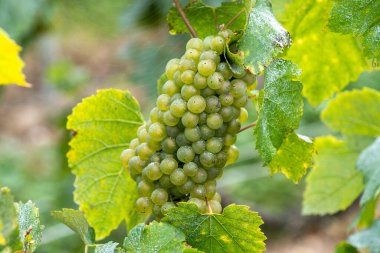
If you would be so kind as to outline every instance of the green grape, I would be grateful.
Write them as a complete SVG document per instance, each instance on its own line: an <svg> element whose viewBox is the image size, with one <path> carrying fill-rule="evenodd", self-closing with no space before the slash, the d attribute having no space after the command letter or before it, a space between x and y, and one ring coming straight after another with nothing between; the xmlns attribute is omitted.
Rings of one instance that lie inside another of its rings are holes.
<svg viewBox="0 0 380 253"><path fill-rule="evenodd" d="M204 111L206 107L206 101L202 96L198 95L193 95L195 96L190 97L187 104L187 107L190 112L198 114Z"/></svg>
<svg viewBox="0 0 380 253"><path fill-rule="evenodd" d="M180 132L180 129L176 126L166 126L166 128L167 136L175 138Z"/></svg>
<svg viewBox="0 0 380 253"><path fill-rule="evenodd" d="M185 113L187 109L187 104L185 100L181 99L177 99L173 101L170 106L170 112L176 117L182 117Z"/></svg>
<svg viewBox="0 0 380 253"><path fill-rule="evenodd" d="M170 101L171 103L176 100L178 99L182 99L182 97L180 93L178 93L174 94L172 97L171 95L171 100Z"/></svg>
<svg viewBox="0 0 380 253"><path fill-rule="evenodd" d="M197 198L190 198L188 202L190 203L194 203L198 208L198 209L201 213L205 213L207 209L207 206L205 201L201 199Z"/></svg>
<svg viewBox="0 0 380 253"><path fill-rule="evenodd" d="M215 137L224 137L227 133L228 127L228 123L223 123L223 124L220 128L215 131Z"/></svg>
<svg viewBox="0 0 380 253"><path fill-rule="evenodd" d="M216 192L212 198L212 200L218 201L220 204L221 200L221 196L220 193Z"/></svg>
<svg viewBox="0 0 380 253"><path fill-rule="evenodd" d="M167 215L170 209L176 207L176 205L172 202L166 202L166 203L162 205L161 209L161 213L164 215Z"/></svg>
<svg viewBox="0 0 380 253"><path fill-rule="evenodd" d="M223 123L223 119L221 115L217 113L211 113L213 114L209 114L207 117L206 123L208 127L215 130L221 127Z"/></svg>
<svg viewBox="0 0 380 253"><path fill-rule="evenodd" d="M167 137L161 144L161 148L163 152L170 154L172 154L176 152L178 148L175 138L171 137Z"/></svg>
<svg viewBox="0 0 380 253"><path fill-rule="evenodd" d="M165 113L164 111L163 118L163 123L166 125L171 126L175 126L179 123L180 119L180 118L173 115L171 111L166 111Z"/></svg>
<svg viewBox="0 0 380 253"><path fill-rule="evenodd" d="M169 175L175 170L178 168L178 162L173 158L166 158L162 160L159 166L161 172L165 174Z"/></svg>
<svg viewBox="0 0 380 253"><path fill-rule="evenodd" d="M176 138L176 142L179 147L191 145L191 143L185 136L183 132L181 132L181 134L180 132ZM178 150L177 151L178 153Z"/></svg>
<svg viewBox="0 0 380 253"><path fill-rule="evenodd" d="M217 65L220 63L220 56L217 54L218 53L212 50L205 50L207 51L203 51L200 56L200 60L210 60L214 62L216 64L214 70L216 69L216 66Z"/></svg>
<svg viewBox="0 0 380 253"><path fill-rule="evenodd" d="M200 140L201 136L201 132L199 127L194 127L196 128L185 128L184 134L187 139L191 142L195 142L199 140Z"/></svg>
<svg viewBox="0 0 380 253"><path fill-rule="evenodd" d="M226 149L227 150L222 150L222 151L216 154L216 161L215 166L219 168L221 168L225 167L226 163L228 159L228 150Z"/></svg>
<svg viewBox="0 0 380 253"><path fill-rule="evenodd" d="M207 117L207 113L205 112L201 112L203 113L199 114L199 125L203 125L206 124Z"/></svg>
<svg viewBox="0 0 380 253"><path fill-rule="evenodd" d="M126 168L128 167L128 163L131 157L135 156L135 151L136 150L128 148L130 149L126 149L122 151L120 158L122 162L123 167Z"/></svg>
<svg viewBox="0 0 380 253"><path fill-rule="evenodd" d="M233 110L234 118L237 119L240 117L240 108L237 108L233 106L232 108Z"/></svg>
<svg viewBox="0 0 380 253"><path fill-rule="evenodd" d="M195 155L194 160L193 158L193 162L199 166L201 165L200 162L200 160L199 155Z"/></svg>
<svg viewBox="0 0 380 253"><path fill-rule="evenodd" d="M233 105L238 108L240 108L246 106L248 101L248 97L245 93L245 95L239 98L235 99Z"/></svg>
<svg viewBox="0 0 380 253"><path fill-rule="evenodd" d="M140 197L136 202L136 208L138 212L143 213L150 213L152 212L153 204L151 201L148 197Z"/></svg>
<svg viewBox="0 0 380 253"><path fill-rule="evenodd" d="M219 31L218 35L222 36L226 41L228 41L233 37L234 33L233 34L232 30L226 29L228 30L223 30Z"/></svg>
<svg viewBox="0 0 380 253"><path fill-rule="evenodd" d="M211 49L211 43L214 36L210 35L211 36L207 36L203 41L204 49L207 50Z"/></svg>
<svg viewBox="0 0 380 253"><path fill-rule="evenodd" d="M161 212L161 205L158 205L154 204L153 207L152 212L155 217L159 219L160 219L164 216L163 215Z"/></svg>
<svg viewBox="0 0 380 253"><path fill-rule="evenodd" d="M216 162L216 158L215 154L212 153L207 151L204 151L200 156L200 162L204 167L209 168L213 167L214 166Z"/></svg>
<svg viewBox="0 0 380 253"><path fill-rule="evenodd" d="M197 38L191 38L187 43L186 45L186 49L195 49L199 51L202 51L203 49L203 41L201 39Z"/></svg>
<svg viewBox="0 0 380 253"><path fill-rule="evenodd" d="M146 142L149 147L153 150L157 151L160 150L161 146L159 141L154 140L148 135L146 139Z"/></svg>
<svg viewBox="0 0 380 253"><path fill-rule="evenodd" d="M182 73L183 72L187 70L193 70L195 72L197 70L195 61L191 60L192 59L181 58L179 64L179 69Z"/></svg>
<svg viewBox="0 0 380 253"><path fill-rule="evenodd" d="M147 135L147 131L144 126L143 126L139 128L137 132L138 139L140 143L141 143L145 142Z"/></svg>
<svg viewBox="0 0 380 253"><path fill-rule="evenodd" d="M196 114L189 111L187 111L183 116L181 119L181 123L182 123L184 127L188 128L192 128L196 126L198 126L197 125L199 121L199 116ZM189 104L190 100L191 102L191 98L188 103ZM189 106L188 104L187 106Z"/></svg>
<svg viewBox="0 0 380 253"><path fill-rule="evenodd" d="M214 90L218 90L218 89L222 88L224 81L223 75L222 74L218 72L215 72L210 75L209 75L207 79L207 83L208 87Z"/></svg>
<svg viewBox="0 0 380 253"><path fill-rule="evenodd" d="M198 170L199 169L197 164L194 162L191 162L184 164L183 168L185 175L191 177L195 176Z"/></svg>
<svg viewBox="0 0 380 253"><path fill-rule="evenodd" d="M157 108L161 110L161 111L165 111L169 110L171 97L168 95L166 94L162 94L158 96L156 103Z"/></svg>
<svg viewBox="0 0 380 253"><path fill-rule="evenodd" d="M196 184L193 188L190 193L190 196L193 198L204 198L206 193L206 189L204 185L200 184Z"/></svg>
<svg viewBox="0 0 380 253"><path fill-rule="evenodd" d="M187 49L184 56L185 58L190 59L196 62L200 61L199 60L200 55L200 51L199 51L195 49Z"/></svg>
<svg viewBox="0 0 380 253"><path fill-rule="evenodd" d="M181 79L184 84L192 84L194 79L195 73L194 71L190 70L185 70L181 75Z"/></svg>
<svg viewBox="0 0 380 253"><path fill-rule="evenodd" d="M179 59L174 58L176 59L171 59L167 64L165 70L166 75L168 79L172 79L174 75L174 73L178 70L179 66Z"/></svg>
<svg viewBox="0 0 380 253"><path fill-rule="evenodd" d="M154 123L150 126L148 131L149 137L153 140L158 141L162 141L166 136L166 129L164 125L160 123L156 122L157 123Z"/></svg>
<svg viewBox="0 0 380 253"><path fill-rule="evenodd" d="M154 184L153 184L150 182L143 180L141 180L138 184L137 188L140 195L141 196L150 196L154 189L155 189Z"/></svg>
<svg viewBox="0 0 380 253"><path fill-rule="evenodd" d="M192 143L192 147L194 151L197 154L201 154L204 150L205 152L206 147L206 143L205 140L202 139Z"/></svg>
<svg viewBox="0 0 380 253"><path fill-rule="evenodd" d="M213 168L209 168L207 171L208 176L207 180L213 180L219 177L221 174L222 169L214 167Z"/></svg>
<svg viewBox="0 0 380 253"><path fill-rule="evenodd" d="M204 184L206 191L206 195L205 193L206 198L211 199L212 199L216 192L216 181L214 180L210 180L208 181Z"/></svg>
<svg viewBox="0 0 380 253"><path fill-rule="evenodd" d="M187 101L192 98L192 97L200 94L200 91L193 86L191 85L184 85L181 89L181 96Z"/></svg>
<svg viewBox="0 0 380 253"><path fill-rule="evenodd" d="M179 191L184 194L186 194L190 193L192 189L193 189L195 184L194 183L192 180L187 180L187 182L180 186L179 187Z"/></svg>
<svg viewBox="0 0 380 253"><path fill-rule="evenodd" d="M234 145L230 146L230 147L228 151L228 158L226 164L226 166L231 164L237 161L239 157L239 152L238 148Z"/></svg>
<svg viewBox="0 0 380 253"><path fill-rule="evenodd" d="M222 211L222 207L220 203L221 202L219 202L215 200L209 200L209 205L212 211L212 213L220 214Z"/></svg>
<svg viewBox="0 0 380 253"><path fill-rule="evenodd" d="M170 96L171 96L178 92L179 90L177 86L172 80L167 80L169 81L166 81L162 87L161 93L166 94Z"/></svg>
<svg viewBox="0 0 380 253"><path fill-rule="evenodd" d="M239 121L242 123L245 123L247 121L248 117L248 110L247 112L246 108L242 107L240 109Z"/></svg>
<svg viewBox="0 0 380 253"><path fill-rule="evenodd" d="M212 50L216 51L219 55L223 53L224 51L225 42L223 37L219 36L215 36L211 41L211 42L210 46Z"/></svg>
<svg viewBox="0 0 380 253"><path fill-rule="evenodd" d="M209 114L211 113L215 113L219 111L221 107L220 101L219 100L217 96L215 96L211 95L213 96L208 96L206 99L206 105L205 112Z"/></svg>
<svg viewBox="0 0 380 253"><path fill-rule="evenodd" d="M170 176L168 175L164 175L159 179L159 183L162 188L168 189L174 186L171 182L170 180Z"/></svg>
<svg viewBox="0 0 380 253"><path fill-rule="evenodd" d="M251 73L247 72L245 76L243 77L242 78L243 81L246 81L244 82L248 85L246 86L250 86L254 84L255 84L256 80L256 75L255 75Z"/></svg>
<svg viewBox="0 0 380 253"><path fill-rule="evenodd" d="M227 94L223 94L219 96L219 99L222 106L228 106L233 104L234 100L233 96L229 93L225 93Z"/></svg>
<svg viewBox="0 0 380 253"><path fill-rule="evenodd" d="M208 140L207 139L206 146L206 150L210 152L215 154L221 151L224 145L223 139L219 137L213 137Z"/></svg>
<svg viewBox="0 0 380 253"><path fill-rule="evenodd" d="M216 69L216 65L214 61L212 60L206 59L208 60L201 60L198 64L198 72L202 75L207 77L211 75L215 72Z"/></svg>
<svg viewBox="0 0 380 253"><path fill-rule="evenodd" d="M140 143L138 139L139 138L135 138L131 140L129 147L132 149L136 149L136 148Z"/></svg>
<svg viewBox="0 0 380 253"><path fill-rule="evenodd" d="M236 141L237 137L236 134L226 134L224 138L224 144L225 146L229 146L233 145Z"/></svg>
<svg viewBox="0 0 380 253"><path fill-rule="evenodd" d="M149 118L150 119L152 123L154 123L158 121L158 113L159 109L156 107L155 107L151 110Z"/></svg>
<svg viewBox="0 0 380 253"><path fill-rule="evenodd" d="M231 82L231 87L230 92L233 96L235 98L239 98L245 95L246 93L246 83L243 81L239 79L236 79Z"/></svg>
<svg viewBox="0 0 380 253"><path fill-rule="evenodd" d="M199 73L197 72L194 77L194 84L193 84L195 88L199 89L203 89L207 87L207 78L203 76Z"/></svg>
<svg viewBox="0 0 380 253"><path fill-rule="evenodd" d="M207 178L207 171L205 169L199 168L194 176L191 177L191 178L194 183L198 183L200 184L206 182Z"/></svg>
<svg viewBox="0 0 380 253"><path fill-rule="evenodd" d="M202 89L200 93L201 93L201 96L206 97L211 96L216 94L216 91L208 87L207 87L203 89Z"/></svg>
<svg viewBox="0 0 380 253"><path fill-rule="evenodd" d="M138 173L141 173L143 170L145 166L145 162L142 161L139 156L134 156L130 158L128 162L128 166L129 170L134 171Z"/></svg>
<svg viewBox="0 0 380 253"><path fill-rule="evenodd" d="M231 86L230 81L226 80L228 81L224 81L220 89L216 90L216 93L219 95L225 94L229 93L230 89Z"/></svg>
<svg viewBox="0 0 380 253"><path fill-rule="evenodd" d="M181 70L180 72L179 70L175 72L173 78L174 83L178 86L176 87L180 87L179 88L183 86L185 84L182 81L181 77L182 75Z"/></svg>
<svg viewBox="0 0 380 253"><path fill-rule="evenodd" d="M241 124L239 120L235 119L231 121L227 124L229 124L227 132L231 134L237 134L239 131L241 127Z"/></svg>
<svg viewBox="0 0 380 253"><path fill-rule="evenodd" d="M174 185L179 186L185 184L188 179L186 175L184 173L183 169L182 169L179 168L172 172L172 174L170 176L170 180Z"/></svg>
<svg viewBox="0 0 380 253"><path fill-rule="evenodd" d="M162 175L162 173L159 166L159 163L155 162L151 162L143 169L142 173L145 178L150 180L153 181L160 179L160 178Z"/></svg>
<svg viewBox="0 0 380 253"><path fill-rule="evenodd" d="M152 192L151 197L152 202L157 205L162 205L166 203L168 199L168 193L165 189L159 188L157 188Z"/></svg>
<svg viewBox="0 0 380 253"><path fill-rule="evenodd" d="M159 152L154 153L151 157L150 156L149 162L160 162L161 159L160 156L161 153Z"/></svg>
<svg viewBox="0 0 380 253"><path fill-rule="evenodd" d="M230 80L232 78L233 74L230 68L226 62L223 62L219 63L216 69L216 71L220 72L223 76L225 80Z"/></svg>
<svg viewBox="0 0 380 253"><path fill-rule="evenodd" d="M144 142L145 143L140 144L136 149L136 153L141 159L142 160L149 160L150 157L154 154L155 150L151 149L148 145L148 144Z"/></svg>
<svg viewBox="0 0 380 253"><path fill-rule="evenodd" d="M191 146L182 146L178 149L177 154L177 159L184 163L188 163L192 161L194 158L195 154Z"/></svg>
<svg viewBox="0 0 380 253"><path fill-rule="evenodd" d="M209 140L208 139L215 136L215 130L214 130L210 128L206 125L202 125L201 127L200 125L201 135L201 139L205 140Z"/></svg>
<svg viewBox="0 0 380 253"><path fill-rule="evenodd" d="M221 112L219 112L223 119L223 122L227 122L231 121L234 117L234 113L233 108L232 106L227 106L223 107L220 111Z"/></svg>

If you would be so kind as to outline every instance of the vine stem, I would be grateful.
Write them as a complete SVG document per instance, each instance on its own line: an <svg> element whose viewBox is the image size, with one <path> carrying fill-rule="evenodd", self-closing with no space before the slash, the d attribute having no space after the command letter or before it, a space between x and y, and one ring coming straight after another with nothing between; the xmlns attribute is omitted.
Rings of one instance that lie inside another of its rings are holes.
<svg viewBox="0 0 380 253"><path fill-rule="evenodd" d="M180 15L186 26L194 38L196 38L198 37L196 32L192 26L185 13L182 8L181 4L180 4L179 0L173 0L174 3Z"/></svg>
<svg viewBox="0 0 380 253"><path fill-rule="evenodd" d="M255 126L256 126L257 122L252 122L254 123L251 123L243 127L239 130L239 133L244 131Z"/></svg>

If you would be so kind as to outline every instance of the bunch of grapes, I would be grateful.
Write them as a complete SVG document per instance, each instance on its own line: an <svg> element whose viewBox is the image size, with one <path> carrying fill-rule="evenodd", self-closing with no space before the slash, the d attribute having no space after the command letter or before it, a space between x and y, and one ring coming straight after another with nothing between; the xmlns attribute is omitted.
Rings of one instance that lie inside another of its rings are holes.
<svg viewBox="0 0 380 253"><path fill-rule="evenodd" d="M230 33L225 31L216 36L206 37L203 41L198 38L192 38L187 42L185 54L179 59L172 59L167 63L165 72L168 80L164 83L156 102L156 106L151 111L149 120L137 130L137 138L131 141L129 149L124 150L121 156L123 166L129 170L133 179L137 182L140 197L136 203L137 209L144 213L153 213L159 217L163 215L179 201L187 201L195 203L198 207L200 212L207 212L220 213L222 210L220 194L216 192L216 180L222 175L225 164L235 162L238 156L238 151L234 144L236 140L236 136L241 127L241 121L247 118L247 112L244 108L247 102L247 84L253 83L254 76L246 72L241 75L234 75L225 60L223 55L227 38Z"/></svg>

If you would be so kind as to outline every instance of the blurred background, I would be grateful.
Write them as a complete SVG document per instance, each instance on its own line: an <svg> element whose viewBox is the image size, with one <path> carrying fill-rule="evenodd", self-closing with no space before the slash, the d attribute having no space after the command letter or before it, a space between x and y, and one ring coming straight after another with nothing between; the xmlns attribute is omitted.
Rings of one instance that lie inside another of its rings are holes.
<svg viewBox="0 0 380 253"><path fill-rule="evenodd" d="M109 88L128 89L138 99L145 114L149 112L155 102L156 92L156 81L164 70L167 61L184 53L184 47L189 35L170 36L164 17L171 6L171 0L64 0L0 0L0 24L23 49L22 56L26 63L25 74L33 87L29 89L13 86L0 86L0 185L11 187L16 199L22 201L33 200L40 209L42 222L46 227L42 245L37 252L54 252L58 253L83 252L83 246L79 238L63 225L59 224L51 218L50 211L65 207L76 208L72 195L74 178L67 165L66 156L70 134L65 128L66 119L75 105L84 97L95 94L96 90ZM245 131L239 137L240 158L236 164L227 168L219 184L226 205L232 202L249 205L262 216L265 222L263 228L267 238L267 253L310 253L333 252L335 244L346 237L346 229L353 220L357 204L346 212L326 217L301 217L301 206L304 183L294 184L281 175L270 176L254 148L251 131ZM298 133L312 137L327 134L329 130L319 121L319 114L324 105L314 109L305 102L305 114ZM373 87L380 82L380 72L362 73L357 82L349 85L348 89L366 84ZM125 232L125 228L121 227L108 238L121 243ZM280 13L287 1L273 1L274 13ZM254 110L252 106L250 118L255 119ZM205 1L217 5L222 1Z"/></svg>

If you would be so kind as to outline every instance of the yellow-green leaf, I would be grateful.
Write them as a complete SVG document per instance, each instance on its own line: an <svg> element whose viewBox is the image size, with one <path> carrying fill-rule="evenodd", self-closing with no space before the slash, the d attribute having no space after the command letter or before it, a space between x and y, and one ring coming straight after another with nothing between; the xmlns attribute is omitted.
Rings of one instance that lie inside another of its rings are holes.
<svg viewBox="0 0 380 253"><path fill-rule="evenodd" d="M302 70L302 82L304 86L303 94L314 107L341 90L351 81L355 81L367 66L365 59L355 39L350 35L343 35L330 32L327 26L329 15L332 5L328 0L294 0L287 8L282 19L284 25L292 35L293 43L287 54L286 58L295 62Z"/></svg>
<svg viewBox="0 0 380 253"><path fill-rule="evenodd" d="M144 123L138 103L128 91L110 90L99 90L97 94L85 99L73 109L73 113L68 118L67 128L75 131L76 136L69 142L71 149L67 155L70 166L76 176L74 198L83 212L90 226L94 228L96 233L96 239L101 239L108 235L113 229L117 228L121 221L133 214L134 204L137 197L136 183L131 178L128 171L122 168L120 157L121 151L128 147L131 140L136 137L137 128Z"/></svg>
<svg viewBox="0 0 380 253"><path fill-rule="evenodd" d="M30 87L30 85L26 80L22 70L24 66L24 63L19 56L19 52L21 51L21 47L16 44L7 34L5 31L0 28L0 85L15 84L26 87Z"/></svg>
<svg viewBox="0 0 380 253"><path fill-rule="evenodd" d="M341 93L335 98L329 102L326 108L321 115L322 119L328 126L330 128L334 130L339 131L345 134L375 136L380 136L380 92L368 88L364 88L361 90L354 90Z"/></svg>

